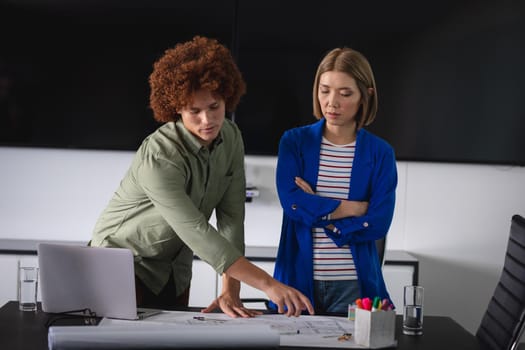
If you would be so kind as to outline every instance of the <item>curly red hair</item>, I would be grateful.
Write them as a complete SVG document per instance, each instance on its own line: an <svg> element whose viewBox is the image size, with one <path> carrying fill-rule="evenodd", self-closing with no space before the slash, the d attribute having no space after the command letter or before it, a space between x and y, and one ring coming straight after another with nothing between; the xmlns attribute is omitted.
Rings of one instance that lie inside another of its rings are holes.
<svg viewBox="0 0 525 350"><path fill-rule="evenodd" d="M230 51L216 40L200 36L196 36L190 41L178 44L173 48L166 50L163 56L154 63L154 68L149 78L149 83L151 88L150 99L150 106L153 111L154 119L160 122L176 121L180 116L177 111L192 103L193 92L203 89L209 90L212 94L220 97L224 100L226 111L230 112L234 111L238 104L242 95L246 92L246 85Z"/></svg>

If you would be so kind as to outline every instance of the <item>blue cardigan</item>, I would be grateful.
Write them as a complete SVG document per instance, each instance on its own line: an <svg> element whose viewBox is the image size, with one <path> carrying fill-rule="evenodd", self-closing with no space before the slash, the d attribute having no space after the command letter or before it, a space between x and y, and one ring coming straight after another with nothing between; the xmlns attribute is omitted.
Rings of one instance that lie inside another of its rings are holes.
<svg viewBox="0 0 525 350"><path fill-rule="evenodd" d="M341 202L338 200L305 193L294 182L294 177L298 176L307 181L315 192L316 188L321 144L325 120L321 120L315 123L286 131L280 139L276 178L276 183L279 197L283 210L283 217L281 234L274 274L276 279L299 290L307 296L313 304L313 252L312 227L323 227L330 223L334 224L339 230L338 234L326 229L326 233L339 246L349 244L353 256L362 296L390 298L385 285L374 240L384 237L387 233L392 220L395 203L395 191L397 184L397 171L394 150L387 142L364 129L359 129L357 133L356 148L348 200L369 201L368 212L363 216L324 221L323 217L335 210Z"/></svg>

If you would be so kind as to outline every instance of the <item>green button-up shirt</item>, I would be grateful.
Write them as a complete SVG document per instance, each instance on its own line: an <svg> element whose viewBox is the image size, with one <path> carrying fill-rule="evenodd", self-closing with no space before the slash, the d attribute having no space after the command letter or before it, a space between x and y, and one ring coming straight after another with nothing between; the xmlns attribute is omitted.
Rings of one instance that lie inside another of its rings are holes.
<svg viewBox="0 0 525 350"><path fill-rule="evenodd" d="M218 273L222 273L235 261L244 254L244 210L245 192L244 147L240 131L234 123L226 119L218 137L210 147L205 147L186 129L181 121L166 123L146 138L138 150L130 167L113 197L101 215L94 229L91 246L123 247L131 249L135 257L135 274L155 293L159 293L173 273L178 295L190 285L193 254L210 264ZM208 222L215 209L217 229Z"/></svg>

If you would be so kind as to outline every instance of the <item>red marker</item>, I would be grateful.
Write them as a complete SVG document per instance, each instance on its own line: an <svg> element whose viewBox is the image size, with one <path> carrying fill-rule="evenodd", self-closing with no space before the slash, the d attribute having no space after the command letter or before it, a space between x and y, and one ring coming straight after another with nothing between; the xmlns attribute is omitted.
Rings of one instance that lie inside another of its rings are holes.
<svg viewBox="0 0 525 350"><path fill-rule="evenodd" d="M372 300L370 298L366 297L362 299L363 310L364 309L370 311L372 308Z"/></svg>

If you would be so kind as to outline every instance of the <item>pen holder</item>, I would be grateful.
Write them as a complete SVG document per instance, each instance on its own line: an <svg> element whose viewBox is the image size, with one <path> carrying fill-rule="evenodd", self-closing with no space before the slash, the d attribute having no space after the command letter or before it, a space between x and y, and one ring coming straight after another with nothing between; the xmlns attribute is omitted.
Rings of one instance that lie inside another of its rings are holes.
<svg viewBox="0 0 525 350"><path fill-rule="evenodd" d="M395 344L395 313L393 310L385 311L381 310L377 311L370 311L358 308L356 309L354 330L355 334L355 343L370 348L377 348L389 346Z"/></svg>

